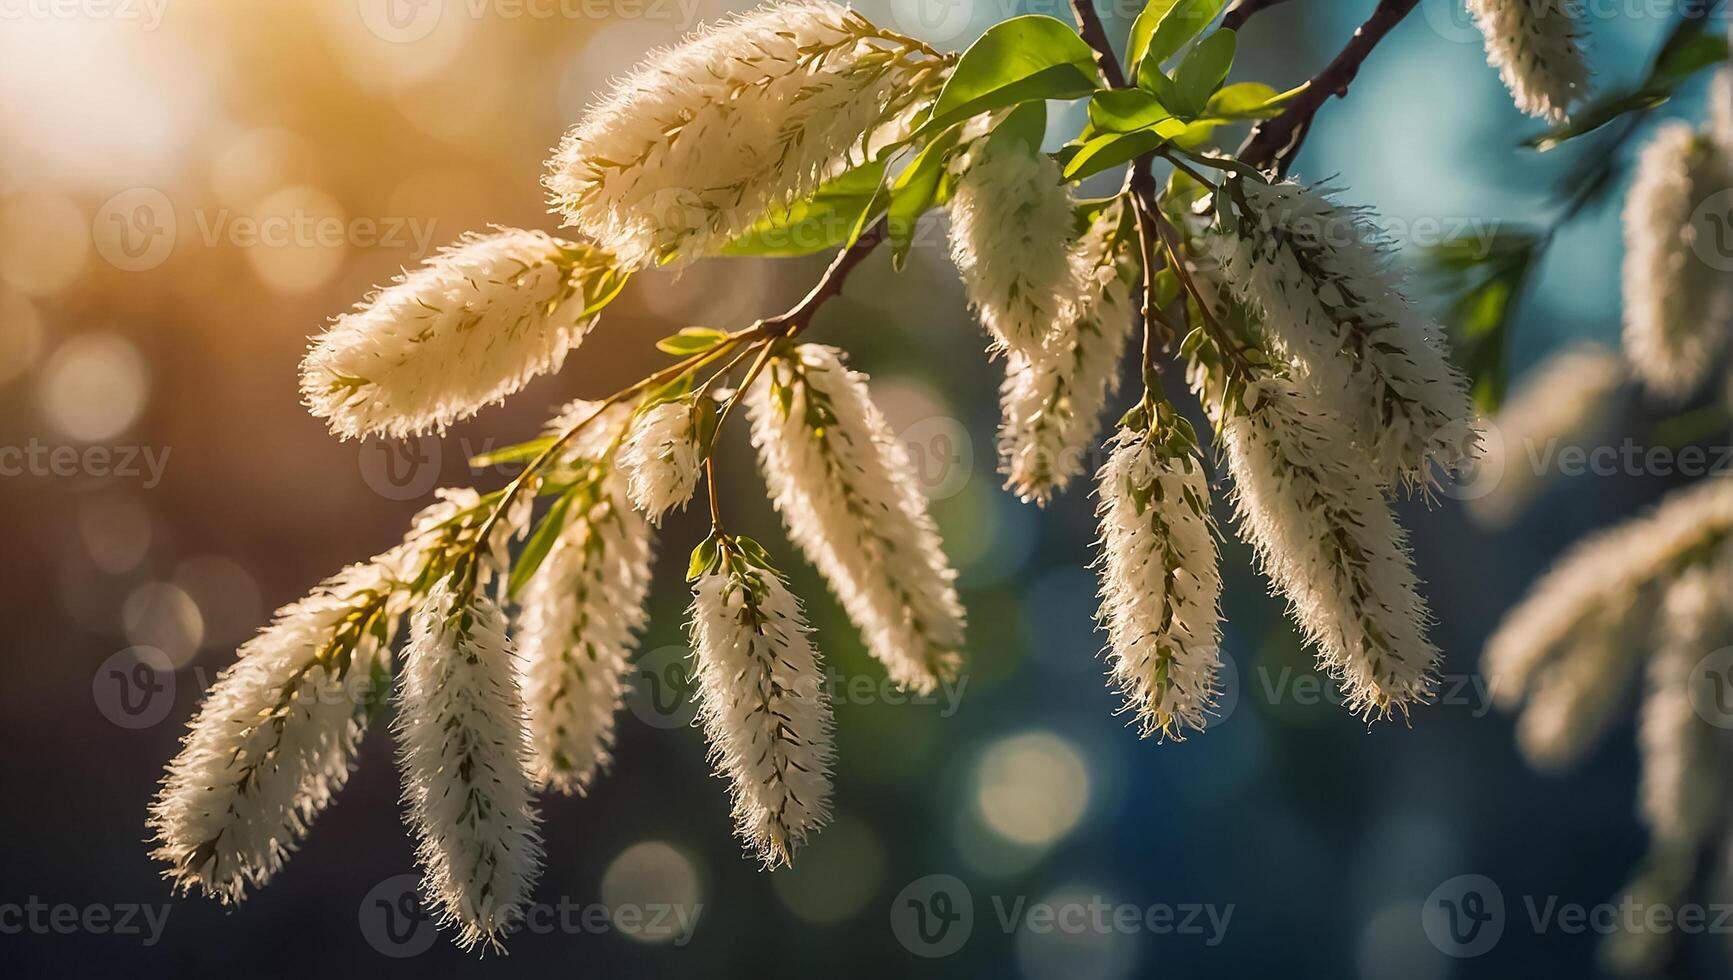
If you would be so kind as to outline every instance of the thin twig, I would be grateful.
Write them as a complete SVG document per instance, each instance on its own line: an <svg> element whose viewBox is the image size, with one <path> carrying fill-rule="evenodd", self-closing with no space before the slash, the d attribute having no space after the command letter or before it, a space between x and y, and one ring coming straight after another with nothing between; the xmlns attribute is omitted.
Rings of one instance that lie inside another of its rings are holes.
<svg viewBox="0 0 1733 980"><path fill-rule="evenodd" d="M1224 15L1222 27L1239 31L1251 17L1269 8L1288 2L1288 0L1238 0Z"/></svg>
<svg viewBox="0 0 1733 980"><path fill-rule="evenodd" d="M888 219L882 217L859 236L857 240L838 254L821 278L801 301L784 313L759 322L759 327L764 333L791 337L806 327L819 307L840 293L848 276L886 237L888 230Z"/></svg>
<svg viewBox="0 0 1733 980"><path fill-rule="evenodd" d="M1365 61L1382 40L1418 6L1420 0L1380 0L1374 12L1357 30L1338 56L1312 79L1310 83L1288 105L1282 115L1258 125L1237 154L1242 161L1260 167L1276 165L1278 173L1284 175L1303 144L1318 112L1331 97L1344 97Z"/></svg>

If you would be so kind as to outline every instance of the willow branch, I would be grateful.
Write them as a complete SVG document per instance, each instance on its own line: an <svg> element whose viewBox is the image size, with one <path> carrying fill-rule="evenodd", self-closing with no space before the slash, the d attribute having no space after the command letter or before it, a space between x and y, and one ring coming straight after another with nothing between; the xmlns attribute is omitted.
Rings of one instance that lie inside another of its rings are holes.
<svg viewBox="0 0 1733 980"><path fill-rule="evenodd" d="M1222 27L1239 31L1251 17L1267 9L1288 2L1288 0L1238 0L1224 15Z"/></svg>
<svg viewBox="0 0 1733 980"><path fill-rule="evenodd" d="M861 234L855 242L838 253L824 274L803 299L788 311L760 322L756 328L764 333L791 336L807 326L817 309L830 299L840 294L848 276L887 236L889 219L881 218Z"/></svg>
<svg viewBox="0 0 1733 980"><path fill-rule="evenodd" d="M1251 134L1237 156L1245 162L1260 167L1276 164L1279 172L1284 174L1303 144L1318 112L1331 97L1345 97L1364 63L1381 41L1418 6L1419 0L1380 0L1374 12L1357 30L1340 54L1312 79L1279 116L1262 123Z"/></svg>

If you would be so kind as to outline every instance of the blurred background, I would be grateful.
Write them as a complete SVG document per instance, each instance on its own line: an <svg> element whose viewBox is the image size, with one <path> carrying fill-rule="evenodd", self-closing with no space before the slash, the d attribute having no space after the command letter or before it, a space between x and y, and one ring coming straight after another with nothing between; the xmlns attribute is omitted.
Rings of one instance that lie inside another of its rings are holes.
<svg viewBox="0 0 1733 980"><path fill-rule="evenodd" d="M1495 533L1473 525L1456 499L1404 507L1445 655L1442 703L1370 728L1344 711L1236 543L1226 545L1228 696L1211 731L1179 744L1140 742L1115 714L1093 626L1090 500L1077 489L1040 512L999 491L992 443L996 382L934 222L902 274L875 255L811 334L850 349L919 465L971 611L971 661L956 685L913 703L887 686L817 576L786 546L736 430L722 456L732 522L785 556L837 680L837 818L790 870L767 875L741 855L680 688L684 553L703 532L696 514L668 522L645 657L612 770L585 799L546 801L544 907L505 958L463 955L417 911L389 734L375 724L354 779L280 876L238 909L171 895L147 853L144 808L202 692L269 613L342 565L388 547L437 485L499 486L509 474L469 469L468 456L530 437L557 403L607 393L665 362L650 343L686 325L736 328L791 304L824 260L725 260L637 278L564 371L442 438L398 446L340 444L298 405L295 368L309 333L434 248L489 222L552 229L538 182L547 150L616 74L699 23L748 6L715 0L0 0L0 445L26 451L0 482L4 683L0 683L0 961L9 975L97 976L522 974L535 968L584 975L965 975L1069 979L1274 974L1378 980L1590 974L1600 935L1540 920L1551 909L1614 902L1646 845L1634 815L1635 755L1626 723L1575 774L1543 776L1524 766L1475 672L1483 638L1562 547L1663 495L1674 478L1584 476L1554 484L1525 520ZM1327 107L1297 169L1380 211L1414 263L1440 237L1547 219L1550 188L1581 150L1539 156L1515 145L1538 128L1513 110L1458 0L1427 0L1370 60L1348 100ZM1516 371L1569 341L1617 336L1619 250L1616 204L1569 227L1550 254L1511 341ZM1258 16L1243 34L1237 78L1293 86L1329 60L1373 0L1300 0ZM858 9L882 23L957 50L1007 15L1065 9L1006 0L863 0ZM1671 3L1589 4L1599 85L1631 80L1677 15ZM1480 874L1503 900L1502 936L1470 958L1423 929L1422 904ZM1684 937L1667 971L1681 977L1733 976L1733 941L1723 932ZM1117 38L1139 10L1134 0L1100 5ZM1660 113L1701 118L1699 83ZM1081 107L1052 114L1054 146L1081 124ZM1714 876L1703 902L1728 900Z"/></svg>

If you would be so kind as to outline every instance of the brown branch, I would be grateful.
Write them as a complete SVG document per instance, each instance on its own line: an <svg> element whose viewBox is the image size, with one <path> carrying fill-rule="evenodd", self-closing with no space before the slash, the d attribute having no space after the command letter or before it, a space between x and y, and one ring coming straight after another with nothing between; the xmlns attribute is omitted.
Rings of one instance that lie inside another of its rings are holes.
<svg viewBox="0 0 1733 980"><path fill-rule="evenodd" d="M1332 97L1344 97L1365 61L1380 42L1418 6L1419 0L1379 0L1376 10L1358 29L1339 55L1312 79L1300 94L1295 97L1280 116L1260 124L1251 134L1238 153L1241 160L1255 166L1266 167L1274 163L1283 175L1301 147L1319 110Z"/></svg>
<svg viewBox="0 0 1733 980"><path fill-rule="evenodd" d="M823 275L802 300L786 312L760 321L756 329L764 333L791 336L806 327L818 308L830 299L840 294L848 276L887 236L888 220L882 217L862 233L856 241L838 253Z"/></svg>
<svg viewBox="0 0 1733 980"><path fill-rule="evenodd" d="M1269 8L1288 2L1288 0L1237 0L1225 14L1222 23L1222 27L1239 31L1252 16Z"/></svg>
<svg viewBox="0 0 1733 980"><path fill-rule="evenodd" d="M1078 23L1080 35L1095 53L1095 57L1104 77L1112 88L1127 88L1126 77L1114 53L1103 23L1091 0L1070 0L1071 6Z"/></svg>

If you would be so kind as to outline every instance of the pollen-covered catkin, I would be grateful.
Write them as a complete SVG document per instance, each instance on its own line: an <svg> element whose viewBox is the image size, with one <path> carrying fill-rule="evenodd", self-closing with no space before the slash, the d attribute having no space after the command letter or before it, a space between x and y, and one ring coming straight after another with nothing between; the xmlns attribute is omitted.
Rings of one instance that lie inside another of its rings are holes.
<svg viewBox="0 0 1733 980"><path fill-rule="evenodd" d="M568 794L585 792L599 769L609 764L616 718L626 693L630 657L648 617L645 607L651 583L652 533L645 517L630 504L625 478L609 459L612 436L630 419L630 407L616 405L597 418L562 461L562 467L573 472L574 487L558 504L563 522L542 563L523 588L518 633L522 689L528 717L535 783ZM586 419L597 409L590 403L574 403L561 414Z"/></svg>
<svg viewBox="0 0 1733 980"><path fill-rule="evenodd" d="M905 135L912 111L934 96L945 63L929 50L877 28L858 13L828 0L769 4L721 22L640 63L569 132L551 160L545 181L552 203L572 226L614 252L629 269L710 255L752 226L770 207L809 192L865 155Z"/></svg>
<svg viewBox="0 0 1733 980"><path fill-rule="evenodd" d="M832 715L822 669L798 602L755 544L740 538L725 538L695 582L690 624L699 690L699 715L718 774L731 781L736 833L768 868L789 863L794 853L829 819L833 754Z"/></svg>
<svg viewBox="0 0 1733 980"><path fill-rule="evenodd" d="M1438 653L1427 635L1430 620L1412 566L1406 536L1364 464L1349 450L1350 434L1313 393L1291 379L1271 377L1248 387L1247 409L1218 424L1233 480L1238 532L1254 546L1266 575L1289 601L1289 610L1323 663L1343 684L1347 707L1359 715L1384 717L1432 697Z"/></svg>
<svg viewBox="0 0 1733 980"><path fill-rule="evenodd" d="M376 435L399 438L437 432L516 392L535 376L558 370L568 352L578 345L596 321L592 310L613 296L623 282L610 256L589 245L564 241L533 231L502 229L491 234L466 236L337 319L313 344L301 364L301 392L311 414L326 420L332 432L347 439Z"/></svg>
<svg viewBox="0 0 1733 980"><path fill-rule="evenodd" d="M955 676L960 664L965 620L951 570L909 456L870 397L864 376L849 369L834 348L810 344L797 346L789 357L774 359L745 396L754 440L773 500L791 537L823 574L878 660L896 683L924 693Z"/></svg>
<svg viewBox="0 0 1733 980"><path fill-rule="evenodd" d="M1180 739L1187 730L1202 731L1216 700L1221 662L1219 635L1221 578L1209 505L1209 491L1201 460L1189 444L1177 444L1172 434L1122 429L1110 442L1110 456L1098 475L1101 601L1097 619L1108 629L1110 676L1143 734Z"/></svg>
<svg viewBox="0 0 1733 980"><path fill-rule="evenodd" d="M1087 468L1086 457L1099 434L1104 407L1118 387L1121 360L1136 321L1132 307L1136 264L1128 255L1130 243L1120 237L1121 208L1108 207L1073 250L1072 261L1082 288L1069 347L1031 357L1014 351L1007 356L1006 380L1001 389L1002 420L998 436L1001 465L1007 487L1024 500L1044 504Z"/></svg>
<svg viewBox="0 0 1733 980"><path fill-rule="evenodd" d="M1438 470L1459 470L1476 452L1475 416L1466 380L1450 362L1441 332L1406 299L1388 270L1388 244L1362 211L1337 205L1327 191L1309 189L1290 181L1270 186L1248 179L1242 184L1246 207L1234 231L1207 236L1206 243L1234 297L1256 315L1267 337L1306 379L1307 386L1347 427L1340 434L1364 453L1379 481L1420 489L1438 480Z"/></svg>
<svg viewBox="0 0 1733 980"><path fill-rule="evenodd" d="M1572 102L1583 96L1588 90L1589 72L1579 43L1581 31L1568 0L1468 0L1468 9L1484 36L1487 61L1499 72L1517 107L1528 115L1556 122L1564 119Z"/></svg>
<svg viewBox="0 0 1733 980"><path fill-rule="evenodd" d="M531 758L516 670L502 612L486 595L464 595L443 579L414 616L397 703L396 734L407 822L416 837L423 894L443 923L456 927L458 944L468 949L481 942L498 949L507 930L521 920L540 870L543 852L529 778Z"/></svg>
<svg viewBox="0 0 1733 980"><path fill-rule="evenodd" d="M1700 387L1717 355L1725 348L1728 329L1733 323L1733 289L1729 289L1727 273L1709 261L1727 253L1720 239L1728 230L1715 222L1718 215L1697 213L1707 197L1726 188L1731 170L1710 140L1695 133L1688 125L1675 122L1662 126L1641 153L1623 215L1626 253L1623 271L1625 352L1636 374L1652 391L1681 398Z"/></svg>

